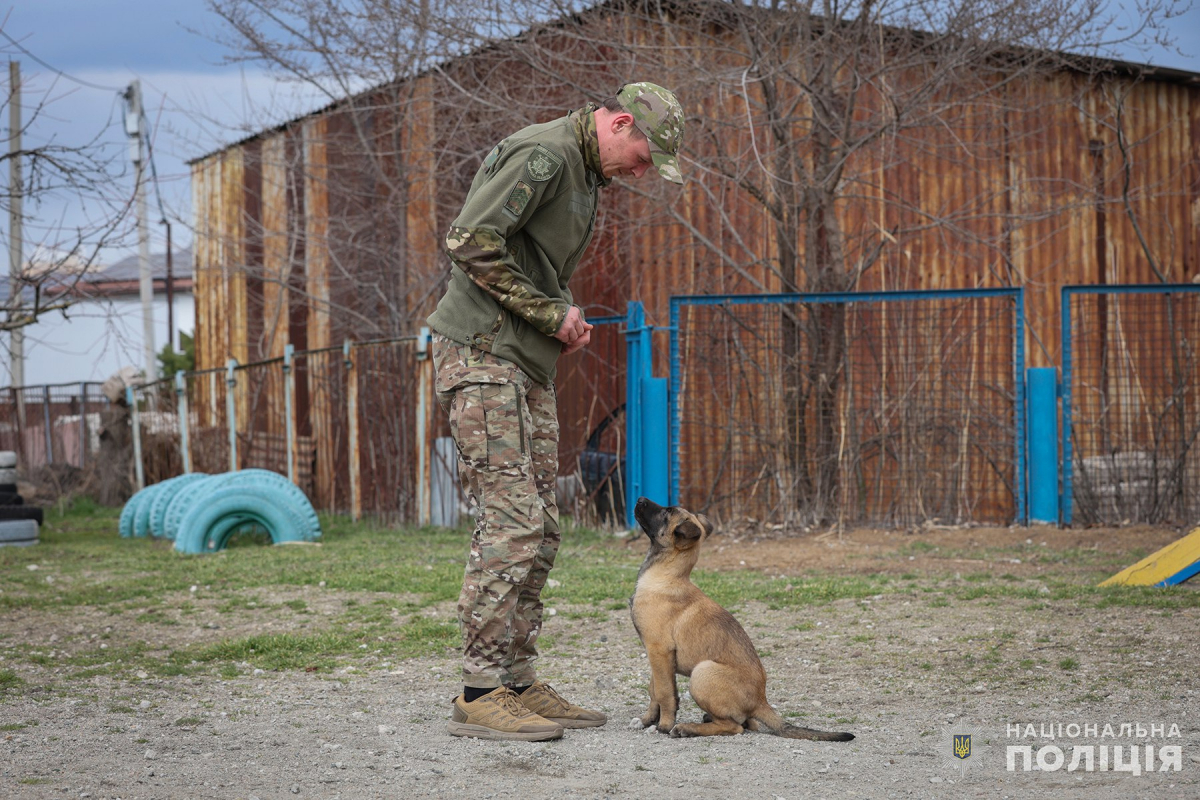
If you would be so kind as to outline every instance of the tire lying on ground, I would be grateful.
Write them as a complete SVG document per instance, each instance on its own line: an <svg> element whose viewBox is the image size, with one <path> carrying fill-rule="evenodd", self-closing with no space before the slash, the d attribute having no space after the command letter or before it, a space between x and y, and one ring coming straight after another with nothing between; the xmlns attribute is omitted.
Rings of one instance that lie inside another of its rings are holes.
<svg viewBox="0 0 1200 800"><path fill-rule="evenodd" d="M21 519L17 520L0 521L0 546L28 546L38 543L39 524L34 519Z"/></svg>
<svg viewBox="0 0 1200 800"><path fill-rule="evenodd" d="M136 538L143 538L151 535L149 525L151 508L155 498L162 492L167 480L147 487L138 493L139 501L135 513L132 532L132 536Z"/></svg>
<svg viewBox="0 0 1200 800"><path fill-rule="evenodd" d="M209 477L206 473L187 473L160 483L161 489L151 497L147 517L148 534L157 538L174 538L168 534L166 526L166 514L171 502L181 489L188 485Z"/></svg>
<svg viewBox="0 0 1200 800"><path fill-rule="evenodd" d="M302 505L298 504L286 489L267 481L240 485L224 485L203 496L202 501L194 503L183 518L175 538L175 549L185 553L205 553L222 549L232 534L247 524L257 524L268 534L274 544L314 541L321 534L315 513L306 497Z"/></svg>
<svg viewBox="0 0 1200 800"><path fill-rule="evenodd" d="M39 525L43 523L44 519L43 509L39 507L26 506L22 505L18 506L0 506L0 521L12 521L25 520L32 521Z"/></svg>
<svg viewBox="0 0 1200 800"><path fill-rule="evenodd" d="M177 539L183 519L191 509L195 502L221 485L224 474L217 474L184 484L178 488L168 502L164 511L162 537L171 540Z"/></svg>

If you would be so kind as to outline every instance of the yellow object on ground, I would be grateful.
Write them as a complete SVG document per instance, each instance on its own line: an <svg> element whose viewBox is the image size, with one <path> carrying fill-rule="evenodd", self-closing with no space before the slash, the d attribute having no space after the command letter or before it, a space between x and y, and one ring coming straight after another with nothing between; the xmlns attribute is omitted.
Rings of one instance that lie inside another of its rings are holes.
<svg viewBox="0 0 1200 800"><path fill-rule="evenodd" d="M1185 581L1200 571L1200 526L1189 534L1102 582L1098 586L1121 585L1154 585L1165 586L1176 585Z"/></svg>

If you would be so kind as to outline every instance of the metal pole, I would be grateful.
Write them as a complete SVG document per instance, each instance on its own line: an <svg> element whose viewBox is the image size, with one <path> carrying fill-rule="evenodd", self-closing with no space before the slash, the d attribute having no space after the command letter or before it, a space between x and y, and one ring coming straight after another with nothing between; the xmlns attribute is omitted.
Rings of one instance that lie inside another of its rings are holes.
<svg viewBox="0 0 1200 800"><path fill-rule="evenodd" d="M632 301L627 304L626 327L626 397L625 420L626 438L625 499L626 525L632 529L637 525L633 515L637 499L643 494L642 457L640 443L642 428L642 407L641 403L642 381L645 371L642 365L644 354L642 330L645 326L644 308L641 302Z"/></svg>
<svg viewBox="0 0 1200 800"><path fill-rule="evenodd" d="M23 268L23 217L22 197L23 193L20 151L21 145L22 121L19 62L9 61L10 96L9 178L10 210L10 280L9 319L20 315L21 303L21 279ZM24 369L23 330L18 326L10 331L10 367L12 386L23 387L25 382ZM17 405L18 419L24 425L24 408L23 397L19 395Z"/></svg>
<svg viewBox="0 0 1200 800"><path fill-rule="evenodd" d="M351 518L356 521L362 517L362 501L359 446L358 395L358 383L351 354L351 341L345 340L343 350L343 354L347 385L348 454L348 466L351 501Z"/></svg>
<svg viewBox="0 0 1200 800"><path fill-rule="evenodd" d="M229 359L227 363L226 392L226 407L229 445L230 471L238 471L237 447L236 440L237 434L236 427L235 394L236 381L235 370L237 363L236 359Z"/></svg>
<svg viewBox="0 0 1200 800"><path fill-rule="evenodd" d="M172 229L169 221L165 218L161 221L166 230L166 252L165 256L166 264L165 286L167 310L167 343L170 350L175 352L175 337L173 307L174 292L173 278Z"/></svg>
<svg viewBox="0 0 1200 800"><path fill-rule="evenodd" d="M295 434L296 428L294 416L294 405L295 377L293 367L294 345L290 344L285 345L283 368L285 379L285 417L287 460L287 477L292 483L297 484L297 472L295 462Z"/></svg>
<svg viewBox="0 0 1200 800"><path fill-rule="evenodd" d="M135 393L132 386L126 386L126 398L130 409L131 419L131 429L133 442L136 483L136 490L141 491L145 486L144 468L142 462L142 450L141 445L139 416Z"/></svg>
<svg viewBox="0 0 1200 800"><path fill-rule="evenodd" d="M186 380L184 372L176 372L175 379L177 399L177 410L179 422L181 454L184 474L192 472L190 456L188 424L189 420L188 403L186 392Z"/></svg>
<svg viewBox="0 0 1200 800"><path fill-rule="evenodd" d="M52 423L50 405L51 399L49 385L43 386L43 413L46 449L46 464L50 464L54 463L52 428Z"/></svg>
<svg viewBox="0 0 1200 800"><path fill-rule="evenodd" d="M79 427L80 441L80 454L79 465L81 469L86 466L86 455L88 447L87 428L86 420L87 414L87 408L86 404L87 396L87 386L86 382L81 382L80 387L80 423Z"/></svg>
<svg viewBox="0 0 1200 800"><path fill-rule="evenodd" d="M417 369L419 376L417 392L417 403L415 447L417 462L417 474L416 491L418 499L418 525L427 525L431 523L432 493L432 483L430 471L432 460L431 448L435 445L429 438L428 430L433 427L427 418L432 410L433 405L430 401L433 393L433 367L428 346L431 338L430 327L421 327L417 343Z"/></svg>
<svg viewBox="0 0 1200 800"><path fill-rule="evenodd" d="M142 308L146 383L151 383L157 379L156 355L153 319L153 278L149 252L149 236L145 187L146 172L144 119L140 86L140 81L135 79L129 86L126 94L133 123L132 131L127 121L126 129L131 139L131 158L135 166L136 186L136 201L139 254L140 295Z"/></svg>

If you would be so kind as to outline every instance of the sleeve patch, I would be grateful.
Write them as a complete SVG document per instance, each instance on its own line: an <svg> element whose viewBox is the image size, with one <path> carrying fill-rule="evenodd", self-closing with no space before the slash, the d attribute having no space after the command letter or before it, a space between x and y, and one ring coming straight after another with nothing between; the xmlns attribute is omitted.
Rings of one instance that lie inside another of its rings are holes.
<svg viewBox="0 0 1200 800"><path fill-rule="evenodd" d="M510 193L508 198L503 207L505 211L513 217L519 219L534 195L534 189L523 180L518 180Z"/></svg>
<svg viewBox="0 0 1200 800"><path fill-rule="evenodd" d="M482 165L485 171L490 174L492 169L499 158L503 149L503 143L502 143L495 146L489 153L484 160Z"/></svg>
<svg viewBox="0 0 1200 800"><path fill-rule="evenodd" d="M527 162L527 172L530 179L537 182L544 181L552 177L562 165L562 159L543 145L539 145L530 155Z"/></svg>

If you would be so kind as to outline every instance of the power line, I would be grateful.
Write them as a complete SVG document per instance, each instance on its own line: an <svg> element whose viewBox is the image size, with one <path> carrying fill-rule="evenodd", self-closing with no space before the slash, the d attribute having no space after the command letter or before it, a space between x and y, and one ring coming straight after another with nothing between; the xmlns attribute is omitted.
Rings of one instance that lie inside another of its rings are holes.
<svg viewBox="0 0 1200 800"><path fill-rule="evenodd" d="M0 28L0 35L27 56L45 68L68 80L85 87L106 91L123 92L122 88L103 86L76 78L65 72L54 67L30 51L10 36Z"/></svg>

